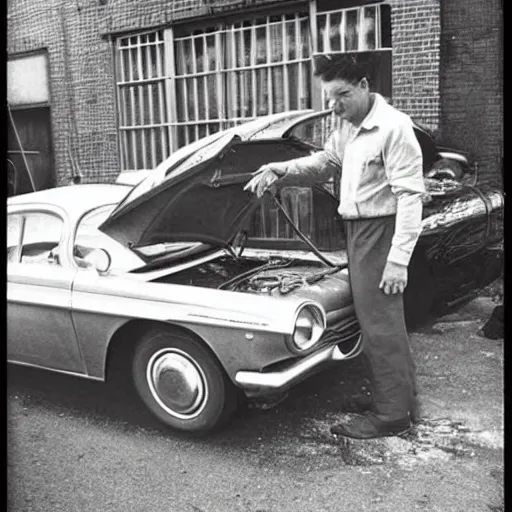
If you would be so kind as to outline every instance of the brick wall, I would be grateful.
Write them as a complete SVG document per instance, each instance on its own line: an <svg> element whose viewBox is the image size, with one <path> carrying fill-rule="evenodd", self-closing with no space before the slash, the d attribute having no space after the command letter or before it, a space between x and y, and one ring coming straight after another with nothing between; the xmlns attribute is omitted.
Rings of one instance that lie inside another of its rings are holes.
<svg viewBox="0 0 512 512"><path fill-rule="evenodd" d="M498 0L451 0L442 4L442 22L443 38L441 48L441 60L440 81L442 90L441 103L441 133L443 142L471 152L479 162L482 180L501 183L501 174L503 150L503 65L502 2Z"/></svg>
<svg viewBox="0 0 512 512"><path fill-rule="evenodd" d="M97 2L56 0L18 0L9 3L7 16L8 24L7 50L10 55L47 48L49 61L51 116L55 166L59 185L67 184L72 180L74 167L82 176L84 182L112 181L119 171L114 88L112 66L112 55L108 41L100 37L98 26L101 13Z"/></svg>
<svg viewBox="0 0 512 512"><path fill-rule="evenodd" d="M393 104L411 115L416 121L433 130L437 130L439 123L439 72L440 0L387 0L391 7L393 59ZM170 4L164 0L149 0L145 2L138 0L109 0L105 13L103 29L108 32L120 32L152 27L173 22L180 22L191 17L197 18L236 11L263 5L277 7L290 2L271 0L176 0ZM341 8L347 3L340 0L335 6ZM358 4L351 0L350 5Z"/></svg>
<svg viewBox="0 0 512 512"><path fill-rule="evenodd" d="M439 75L440 15L440 0L390 0L392 24L392 37L393 59L392 71L393 75L393 105L407 113L419 123L434 131L438 130L440 111Z"/></svg>
<svg viewBox="0 0 512 512"><path fill-rule="evenodd" d="M284 0L75 0L18 0L8 5L8 53L13 53L48 47L50 59L53 135L57 171L60 183L68 182L73 163L77 164L84 176L84 181L108 181L113 179L119 170L115 94L111 48L105 34L135 31L162 26L192 18L205 17L265 5L269 7L289 4ZM499 21L497 0L451 0L440 5L440 0L390 0L392 17L393 73L393 103L420 123L434 130L442 128L443 140L462 149L475 146L477 155L497 155L502 137L486 132L491 126L500 125L502 100L497 91L496 34L494 28ZM443 20L443 42L441 46L441 13ZM444 60L440 79L440 56Z"/></svg>

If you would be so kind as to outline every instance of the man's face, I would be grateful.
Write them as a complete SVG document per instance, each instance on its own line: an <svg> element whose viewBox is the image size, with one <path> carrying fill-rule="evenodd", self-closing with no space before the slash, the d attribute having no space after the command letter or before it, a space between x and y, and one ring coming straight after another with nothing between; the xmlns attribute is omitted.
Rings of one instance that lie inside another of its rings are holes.
<svg viewBox="0 0 512 512"><path fill-rule="evenodd" d="M366 115L369 103L369 89L367 80L364 78L355 85L342 79L337 79L327 82L322 82L322 86L328 99L330 106L338 116L351 122L356 124L361 122Z"/></svg>

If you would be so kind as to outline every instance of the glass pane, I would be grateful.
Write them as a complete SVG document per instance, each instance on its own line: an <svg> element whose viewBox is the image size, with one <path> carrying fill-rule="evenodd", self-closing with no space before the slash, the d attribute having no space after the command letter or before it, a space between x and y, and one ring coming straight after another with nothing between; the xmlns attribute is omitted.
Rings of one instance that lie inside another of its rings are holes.
<svg viewBox="0 0 512 512"><path fill-rule="evenodd" d="M176 80L176 85L177 105L176 103L177 119L178 121L182 121L186 120L188 115L187 108L186 88L185 79L181 78Z"/></svg>
<svg viewBox="0 0 512 512"><path fill-rule="evenodd" d="M310 41L309 22L307 19L303 19L300 23L300 34L301 40L300 51L298 57L304 59L308 59L310 55L310 51L311 43Z"/></svg>
<svg viewBox="0 0 512 512"><path fill-rule="evenodd" d="M328 53L328 41L327 43L328 30L326 27L326 15L318 15L317 20L317 36L318 52L323 53Z"/></svg>
<svg viewBox="0 0 512 512"><path fill-rule="evenodd" d="M345 51L349 51L358 50L358 10L350 10L346 12L345 43Z"/></svg>
<svg viewBox="0 0 512 512"><path fill-rule="evenodd" d="M257 69L255 74L256 74L257 93L256 102L256 112L257 116L266 115L268 112L268 107L269 101L268 94L268 90L267 69Z"/></svg>
<svg viewBox="0 0 512 512"><path fill-rule="evenodd" d="M216 44L216 37L213 35L209 35L207 38L208 63L208 70L215 70L217 65L217 61L221 57L217 55Z"/></svg>
<svg viewBox="0 0 512 512"><path fill-rule="evenodd" d="M289 96L290 106L290 110L295 110L299 109L298 92L299 94L298 69L299 64L292 64L288 66Z"/></svg>
<svg viewBox="0 0 512 512"><path fill-rule="evenodd" d="M274 113L282 112L286 109L285 100L285 94L289 94L289 90L285 91L284 84L284 80L283 69L280 65L279 67L274 67L272 71L273 109Z"/></svg>
<svg viewBox="0 0 512 512"><path fill-rule="evenodd" d="M295 22L286 22L286 32L288 52L287 59L292 60L296 58L297 52L297 46L295 34Z"/></svg>
<svg viewBox="0 0 512 512"><path fill-rule="evenodd" d="M256 48L255 50L256 64L267 64L266 34L266 27L258 27L256 30Z"/></svg>
<svg viewBox="0 0 512 512"><path fill-rule="evenodd" d="M163 117L164 110L164 106L162 103L163 97L161 89L164 85L160 82L154 85L156 86L151 87L152 100L153 108L153 121L156 125L164 122L164 115Z"/></svg>
<svg viewBox="0 0 512 512"><path fill-rule="evenodd" d="M107 206L98 208L87 214L80 222L78 226L74 243L74 255L76 263L82 267L86 267L90 266L87 260L88 255L95 249L106 249L111 257L111 269L128 270L141 266L145 263L133 252L100 231L98 230L98 226L105 220L114 208L111 204Z"/></svg>
<svg viewBox="0 0 512 512"><path fill-rule="evenodd" d="M330 16L330 27L329 32L330 48L333 52L342 50L341 41L341 30L342 12L332 13Z"/></svg>
<svg viewBox="0 0 512 512"><path fill-rule="evenodd" d="M196 72L201 72L205 71L204 54L205 56L204 45L204 37L198 37L194 39L194 43L193 41L195 52L195 64Z"/></svg>
<svg viewBox="0 0 512 512"><path fill-rule="evenodd" d="M9 215L7 225L7 245L8 249L16 247L19 245L19 239L21 227L21 223L22 217L19 215Z"/></svg>
<svg viewBox="0 0 512 512"><path fill-rule="evenodd" d="M188 40L181 39L175 42L175 54L176 76L182 76L188 73L188 65L189 53L187 49Z"/></svg>
<svg viewBox="0 0 512 512"><path fill-rule="evenodd" d="M133 75L132 75L134 80L141 80L144 78L141 64L139 60L139 53L140 49L141 48L137 47L130 50L131 55L131 59L133 71Z"/></svg>
<svg viewBox="0 0 512 512"><path fill-rule="evenodd" d="M23 246L34 244L45 243L57 245L60 241L62 232L63 223L62 219L54 215L42 213L34 213L26 216L25 229L23 239Z"/></svg>
<svg viewBox="0 0 512 512"><path fill-rule="evenodd" d="M246 47L246 30L235 30L233 34L235 41L235 59L232 67L240 68L246 66L246 57L248 54ZM250 39L249 42L250 45Z"/></svg>
<svg viewBox="0 0 512 512"><path fill-rule="evenodd" d="M217 79L215 75L208 75L205 79L207 84L207 88L209 101L209 119L215 119L220 118L221 114L218 107L218 98L221 91L217 91Z"/></svg>
<svg viewBox="0 0 512 512"><path fill-rule="evenodd" d="M283 51L282 36L283 28L282 23L276 23L269 26L270 45L271 51L271 62L281 62L283 59Z"/></svg>
<svg viewBox="0 0 512 512"><path fill-rule="evenodd" d="M150 89L151 85L147 85L145 86L141 86L141 90L142 112L141 116L142 118L142 124L146 125L148 124L152 124L151 113L152 115L152 109L150 109L149 99L150 93Z"/></svg>
<svg viewBox="0 0 512 512"><path fill-rule="evenodd" d="M363 47L359 50L370 50L376 48L376 7L368 7L364 8L363 15L362 29L363 33L362 41Z"/></svg>
<svg viewBox="0 0 512 512"><path fill-rule="evenodd" d="M250 99L251 97L251 90L250 88L251 84L250 79L251 81L250 71L238 71L237 74L238 79L239 101L239 111L240 109L239 117L247 117L251 115L252 107Z"/></svg>
<svg viewBox="0 0 512 512"><path fill-rule="evenodd" d="M140 109L139 88L137 87L132 87L130 88L133 99L133 103L131 104L132 108L132 115L133 115L132 119L133 121L132 125L138 126L138 125L142 124Z"/></svg>
<svg viewBox="0 0 512 512"><path fill-rule="evenodd" d="M122 72L121 81L129 81L131 76L131 68L129 50L122 50L121 52L122 66Z"/></svg>

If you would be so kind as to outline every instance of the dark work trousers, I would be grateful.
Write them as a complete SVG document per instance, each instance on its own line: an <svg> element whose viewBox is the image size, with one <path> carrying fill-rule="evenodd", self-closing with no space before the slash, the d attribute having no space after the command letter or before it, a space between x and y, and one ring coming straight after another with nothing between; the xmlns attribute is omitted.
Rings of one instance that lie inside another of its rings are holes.
<svg viewBox="0 0 512 512"><path fill-rule="evenodd" d="M404 316L403 294L386 295L379 287L395 228L395 215L368 219L346 220L345 224L350 282L357 319L360 325L363 338L363 357L370 373L374 412L384 420L393 420L406 417L411 408L416 391L415 367L411 354Z"/></svg>

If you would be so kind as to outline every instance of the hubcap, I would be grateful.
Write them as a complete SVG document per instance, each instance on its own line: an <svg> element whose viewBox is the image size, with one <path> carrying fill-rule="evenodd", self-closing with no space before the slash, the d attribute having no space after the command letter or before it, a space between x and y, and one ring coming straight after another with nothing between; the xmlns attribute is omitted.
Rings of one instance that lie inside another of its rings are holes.
<svg viewBox="0 0 512 512"><path fill-rule="evenodd" d="M207 395L206 378L198 364L186 353L177 349L168 348L159 351L152 356L147 367L147 380L153 397L166 412L181 419L189 419L198 415L206 403Z"/></svg>

